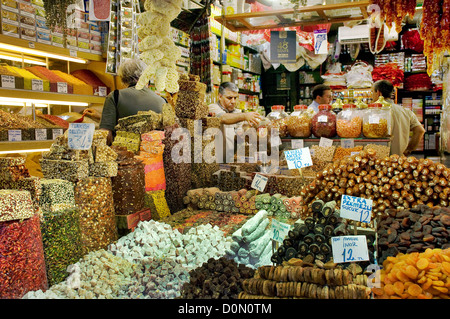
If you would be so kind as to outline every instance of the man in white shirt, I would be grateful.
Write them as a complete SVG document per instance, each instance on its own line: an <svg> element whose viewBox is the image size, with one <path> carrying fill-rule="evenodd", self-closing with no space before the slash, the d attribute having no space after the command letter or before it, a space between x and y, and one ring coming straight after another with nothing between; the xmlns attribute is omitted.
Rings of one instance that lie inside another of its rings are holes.
<svg viewBox="0 0 450 319"><path fill-rule="evenodd" d="M316 114L319 111L318 106L322 104L330 104L332 100L332 96L331 89L328 85L319 84L313 88L312 93L313 101L308 107L313 109Z"/></svg>
<svg viewBox="0 0 450 319"><path fill-rule="evenodd" d="M258 112L242 112L238 109L236 107L239 97L239 90L237 86L230 82L224 82L219 87L218 102L209 105L209 113L213 114L213 116L220 118L222 126L222 131L225 136L224 137L225 148L220 148L216 146L219 158L225 161L229 159L234 159L234 140L236 129L244 124L245 120L250 126L257 126L262 117ZM224 159L223 149L225 149L226 158Z"/></svg>

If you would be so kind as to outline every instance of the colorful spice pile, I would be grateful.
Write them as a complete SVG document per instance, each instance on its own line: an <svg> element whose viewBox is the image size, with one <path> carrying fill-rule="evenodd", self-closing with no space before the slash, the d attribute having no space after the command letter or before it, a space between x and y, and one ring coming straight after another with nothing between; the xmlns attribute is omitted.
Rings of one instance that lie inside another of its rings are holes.
<svg viewBox="0 0 450 319"><path fill-rule="evenodd" d="M374 82L378 81L379 80L388 80L396 87L403 83L404 78L404 74L403 70L400 69L396 63L386 63L376 67L375 66L372 72L372 78Z"/></svg>
<svg viewBox="0 0 450 319"><path fill-rule="evenodd" d="M67 85L67 93L72 94L73 94L73 86L64 79L52 71L42 66L33 66L31 67L27 67L26 70L32 73L39 78L50 82L50 91L53 92L59 92L58 89L58 83L66 83Z"/></svg>
<svg viewBox="0 0 450 319"><path fill-rule="evenodd" d="M241 264L237 264L234 260L230 260L224 257L217 259L210 258L202 266L190 271L190 281L182 286L181 298L186 299L237 299L239 294L242 290L243 281L246 280L254 275L254 270Z"/></svg>
<svg viewBox="0 0 450 319"><path fill-rule="evenodd" d="M398 254L394 257L389 255L383 263L383 267L380 273L381 288L372 288L376 298L383 299L449 299L450 277L450 247L444 250L436 248L434 249L428 248L423 252L415 252L407 254Z"/></svg>
<svg viewBox="0 0 450 319"><path fill-rule="evenodd" d="M76 70L70 73L73 75L73 76L81 80L89 85L93 87L94 93L94 95L98 95L99 91L100 91L100 87L105 87L106 89L106 94L110 94L110 88L105 85L98 77L93 71L86 69L79 69L81 70Z"/></svg>

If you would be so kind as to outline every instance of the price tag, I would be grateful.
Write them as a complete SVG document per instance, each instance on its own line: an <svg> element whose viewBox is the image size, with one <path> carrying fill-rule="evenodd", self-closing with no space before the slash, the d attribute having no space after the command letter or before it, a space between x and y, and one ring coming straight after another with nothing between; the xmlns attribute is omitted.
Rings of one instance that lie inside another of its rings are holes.
<svg viewBox="0 0 450 319"><path fill-rule="evenodd" d="M87 150L91 147L94 133L95 129L95 125L92 123L70 123L68 130L68 144L70 149L81 150Z"/></svg>
<svg viewBox="0 0 450 319"><path fill-rule="evenodd" d="M1 75L1 84L3 88L15 88L15 78L14 76L6 75Z"/></svg>
<svg viewBox="0 0 450 319"><path fill-rule="evenodd" d="M35 43L33 41L29 41L28 44L29 48L34 49L35 47Z"/></svg>
<svg viewBox="0 0 450 319"><path fill-rule="evenodd" d="M380 121L379 116L374 115L370 115L369 118L369 124L379 124Z"/></svg>
<svg viewBox="0 0 450 319"><path fill-rule="evenodd" d="M63 135L63 129L52 129L52 138L53 140L56 139L57 136L62 135Z"/></svg>
<svg viewBox="0 0 450 319"><path fill-rule="evenodd" d="M99 96L103 97L107 96L107 87L101 86L98 87L99 91Z"/></svg>
<svg viewBox="0 0 450 319"><path fill-rule="evenodd" d="M43 80L36 79L32 79L32 90L35 91L44 91L43 82Z"/></svg>
<svg viewBox="0 0 450 319"><path fill-rule="evenodd" d="M286 236L287 236L291 226L288 224L282 223L275 219L272 219L271 228L272 236L272 240L282 243Z"/></svg>
<svg viewBox="0 0 450 319"><path fill-rule="evenodd" d="M357 221L366 223L370 223L371 219L373 201L370 199L368 199L346 195L342 195L340 211L340 217L341 217Z"/></svg>
<svg viewBox="0 0 450 319"><path fill-rule="evenodd" d="M46 140L47 140L47 129L35 129L35 140L39 141Z"/></svg>
<svg viewBox="0 0 450 319"><path fill-rule="evenodd" d="M68 89L67 84L66 82L57 82L57 92L60 93L68 93Z"/></svg>
<svg viewBox="0 0 450 319"><path fill-rule="evenodd" d="M329 147L333 145L333 140L331 139L326 138L322 137L321 137L319 142L319 146L322 147Z"/></svg>
<svg viewBox="0 0 450 319"><path fill-rule="evenodd" d="M304 143L303 139L292 139L291 142L291 148L293 149L297 149L304 148Z"/></svg>
<svg viewBox="0 0 450 319"><path fill-rule="evenodd" d="M353 148L354 146L354 140L352 139L342 139L341 142L341 147L344 148Z"/></svg>
<svg viewBox="0 0 450 319"><path fill-rule="evenodd" d="M318 122L320 122L324 123L328 122L328 119L326 115L320 115L322 116L318 116Z"/></svg>
<svg viewBox="0 0 450 319"><path fill-rule="evenodd" d="M333 260L336 263L355 262L360 261L369 260L368 250L366 236L362 235L357 236L344 236L332 237L331 244L332 244Z"/></svg>
<svg viewBox="0 0 450 319"><path fill-rule="evenodd" d="M22 131L20 130L8 130L8 141L12 142L15 141L22 141Z"/></svg>
<svg viewBox="0 0 450 319"><path fill-rule="evenodd" d="M77 50L75 50L71 49L69 52L70 56L75 57L77 57Z"/></svg>
<svg viewBox="0 0 450 319"><path fill-rule="evenodd" d="M359 154L361 152L351 152L351 156Z"/></svg>
<svg viewBox="0 0 450 319"><path fill-rule="evenodd" d="M309 147L305 148L285 151L284 154L287 161L288 168L291 169L297 169L305 167L312 166L313 165L310 152Z"/></svg>
<svg viewBox="0 0 450 319"><path fill-rule="evenodd" d="M261 193L264 192L268 179L268 177L260 175L261 174L256 174L252 182L251 187L261 192Z"/></svg>

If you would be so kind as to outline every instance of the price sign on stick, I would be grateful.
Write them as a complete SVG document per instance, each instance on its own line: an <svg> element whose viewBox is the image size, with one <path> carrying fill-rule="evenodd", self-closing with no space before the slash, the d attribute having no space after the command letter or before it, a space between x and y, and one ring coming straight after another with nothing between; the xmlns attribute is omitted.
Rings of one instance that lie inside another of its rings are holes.
<svg viewBox="0 0 450 319"><path fill-rule="evenodd" d="M92 123L70 123L68 130L68 140L69 148L79 150L87 150L91 147L94 133L95 129L95 125Z"/></svg>
<svg viewBox="0 0 450 319"><path fill-rule="evenodd" d="M369 260L368 250L366 236L362 235L357 236L342 236L332 237L331 240L333 256L333 261L336 263L354 262L361 261Z"/></svg>
<svg viewBox="0 0 450 319"><path fill-rule="evenodd" d="M264 190L266 186L268 179L268 177L258 174L256 174L252 182L251 187L257 190L262 193Z"/></svg>
<svg viewBox="0 0 450 319"><path fill-rule="evenodd" d="M367 199L363 198L346 195L342 195L340 211L340 217L341 217L357 221L366 223L370 223L371 219L372 211L372 206L373 202L371 199Z"/></svg>
<svg viewBox="0 0 450 319"><path fill-rule="evenodd" d="M288 224L282 223L275 219L272 219L271 228L272 236L272 240L282 243L286 236L287 236L291 226Z"/></svg>
<svg viewBox="0 0 450 319"><path fill-rule="evenodd" d="M322 147L329 147L333 145L333 140L331 139L326 138L322 137L321 137L319 141L319 146Z"/></svg>
<svg viewBox="0 0 450 319"><path fill-rule="evenodd" d="M291 142L291 148L293 149L297 149L304 148L304 143L303 139L292 139Z"/></svg>
<svg viewBox="0 0 450 319"><path fill-rule="evenodd" d="M289 169L297 169L305 167L312 166L313 165L309 148L308 147L300 149L290 150L284 152L287 163Z"/></svg>

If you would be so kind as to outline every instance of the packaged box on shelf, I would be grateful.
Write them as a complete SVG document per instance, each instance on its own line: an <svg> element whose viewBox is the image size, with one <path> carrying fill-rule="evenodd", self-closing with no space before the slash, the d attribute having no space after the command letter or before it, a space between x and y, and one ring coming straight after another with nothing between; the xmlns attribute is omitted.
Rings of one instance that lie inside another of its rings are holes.
<svg viewBox="0 0 450 319"><path fill-rule="evenodd" d="M52 41L52 45L59 47L64 47L64 40L63 36L60 36L56 34L52 34L51 37Z"/></svg>
<svg viewBox="0 0 450 319"><path fill-rule="evenodd" d="M93 43L91 41L90 46L90 51L91 53L101 55L102 53L102 46L101 44Z"/></svg>
<svg viewBox="0 0 450 319"><path fill-rule="evenodd" d="M19 26L35 28L36 26L36 21L35 17L31 17L26 15L19 14Z"/></svg>
<svg viewBox="0 0 450 319"><path fill-rule="evenodd" d="M46 23L46 19L45 18L37 17L36 20L36 29L39 31L45 31L50 33L50 29L48 27Z"/></svg>
<svg viewBox="0 0 450 319"><path fill-rule="evenodd" d="M2 29L2 34L13 37L19 38L19 27L16 25L14 25L6 23L2 23L1 25Z"/></svg>
<svg viewBox="0 0 450 319"><path fill-rule="evenodd" d="M36 34L37 38L36 38L38 43L41 43L51 45L52 41L51 40L51 35L49 31L41 31L37 29Z"/></svg>
<svg viewBox="0 0 450 319"><path fill-rule="evenodd" d="M36 6L35 7L35 15L36 19L44 19L46 18L46 14L44 8Z"/></svg>
<svg viewBox="0 0 450 319"><path fill-rule="evenodd" d="M35 28L30 28L22 26L19 28L20 38L31 41L36 41L37 37L36 30Z"/></svg>
<svg viewBox="0 0 450 319"><path fill-rule="evenodd" d="M19 24L19 15L18 13L3 9L1 11L2 23L7 23L11 25L15 25L18 26Z"/></svg>
<svg viewBox="0 0 450 319"><path fill-rule="evenodd" d="M28 16L34 18L35 18L35 14L36 12L35 7L29 4L23 2L19 2L19 12L21 15Z"/></svg>
<svg viewBox="0 0 450 319"><path fill-rule="evenodd" d="M91 47L90 44L89 40L85 41L87 40L83 38L77 38L77 42L78 50L84 52L90 52Z"/></svg>
<svg viewBox="0 0 450 319"><path fill-rule="evenodd" d="M1 5L2 10L7 10L12 11L18 13L19 11L18 2L14 0L2 0Z"/></svg>
<svg viewBox="0 0 450 319"><path fill-rule="evenodd" d="M77 38L72 36L67 36L66 39L66 46L69 50L70 49L76 50L77 48Z"/></svg>

